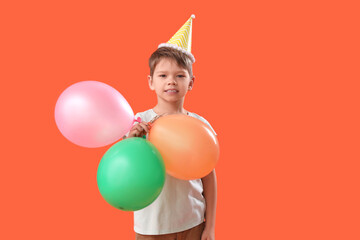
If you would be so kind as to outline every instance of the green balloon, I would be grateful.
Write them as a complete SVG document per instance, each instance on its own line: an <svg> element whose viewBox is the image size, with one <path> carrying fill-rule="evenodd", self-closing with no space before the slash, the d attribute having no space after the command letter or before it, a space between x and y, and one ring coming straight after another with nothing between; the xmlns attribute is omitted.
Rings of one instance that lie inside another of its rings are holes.
<svg viewBox="0 0 360 240"><path fill-rule="evenodd" d="M126 211L135 211L144 208L153 202L161 192L165 181L165 166L162 158L160 154L153 144L142 138L135 137L123 140L113 145L104 155L99 164L97 174L97 182L99 190L103 198L111 205L116 208Z"/></svg>

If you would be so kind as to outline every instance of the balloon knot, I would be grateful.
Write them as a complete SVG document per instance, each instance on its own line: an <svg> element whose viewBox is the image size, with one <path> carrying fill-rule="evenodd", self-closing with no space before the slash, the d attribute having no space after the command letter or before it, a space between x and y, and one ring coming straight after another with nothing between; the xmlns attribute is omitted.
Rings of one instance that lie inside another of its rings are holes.
<svg viewBox="0 0 360 240"><path fill-rule="evenodd" d="M135 119L134 118L133 124L135 122L139 122L140 123L142 121L140 117L139 117Z"/></svg>

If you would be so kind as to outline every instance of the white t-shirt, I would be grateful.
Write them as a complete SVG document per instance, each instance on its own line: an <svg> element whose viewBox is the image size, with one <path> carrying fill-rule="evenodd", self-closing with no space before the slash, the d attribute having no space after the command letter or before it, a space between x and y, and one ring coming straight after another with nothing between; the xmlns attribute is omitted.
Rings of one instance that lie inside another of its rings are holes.
<svg viewBox="0 0 360 240"><path fill-rule="evenodd" d="M183 231L199 225L204 221L205 205L205 199L203 195L203 187L201 179L191 180L181 180L166 174L165 183L161 193L155 201L143 209L134 212L134 231L140 234L147 235L156 235L173 233ZM149 122L158 115L151 109L136 114L135 118L140 117L142 121ZM212 128L208 122L202 117L194 113L189 113L187 115L200 119Z"/></svg>

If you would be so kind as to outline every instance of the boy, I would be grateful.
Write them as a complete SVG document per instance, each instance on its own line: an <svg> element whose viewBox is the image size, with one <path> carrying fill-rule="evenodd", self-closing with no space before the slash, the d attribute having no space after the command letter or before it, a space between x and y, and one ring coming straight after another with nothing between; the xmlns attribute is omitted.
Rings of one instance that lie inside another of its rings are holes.
<svg viewBox="0 0 360 240"><path fill-rule="evenodd" d="M201 179L191 180L180 180L166 174L166 180L162 191L158 198L151 204L145 208L134 212L134 228L137 240L173 240L177 239L188 240L215 240L215 218L217 194L216 177L214 169L210 174ZM152 54L149 60L150 74L148 77L149 88L157 94L157 105L153 108L135 115L135 118L140 117L142 122L135 124L129 132L128 137L141 137L147 134L151 128L148 122L153 121L159 117L168 114L185 114L200 119L211 127L205 119L194 113L189 112L183 108L185 96L192 89L195 78L192 72L192 65L195 60L191 52L191 28L193 15L183 26L170 40L167 44L160 44L158 49ZM182 37L182 41L177 40Z"/></svg>

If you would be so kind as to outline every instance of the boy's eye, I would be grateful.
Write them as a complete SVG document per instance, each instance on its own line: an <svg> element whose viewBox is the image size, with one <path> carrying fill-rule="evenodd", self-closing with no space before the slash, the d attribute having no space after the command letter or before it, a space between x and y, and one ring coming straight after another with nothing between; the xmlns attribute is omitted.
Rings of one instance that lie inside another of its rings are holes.
<svg viewBox="0 0 360 240"><path fill-rule="evenodd" d="M178 77L182 78L186 76L183 75L178 75Z"/></svg>
<svg viewBox="0 0 360 240"><path fill-rule="evenodd" d="M166 77L166 75L165 74L161 74L161 75L158 76L160 77Z"/></svg>

